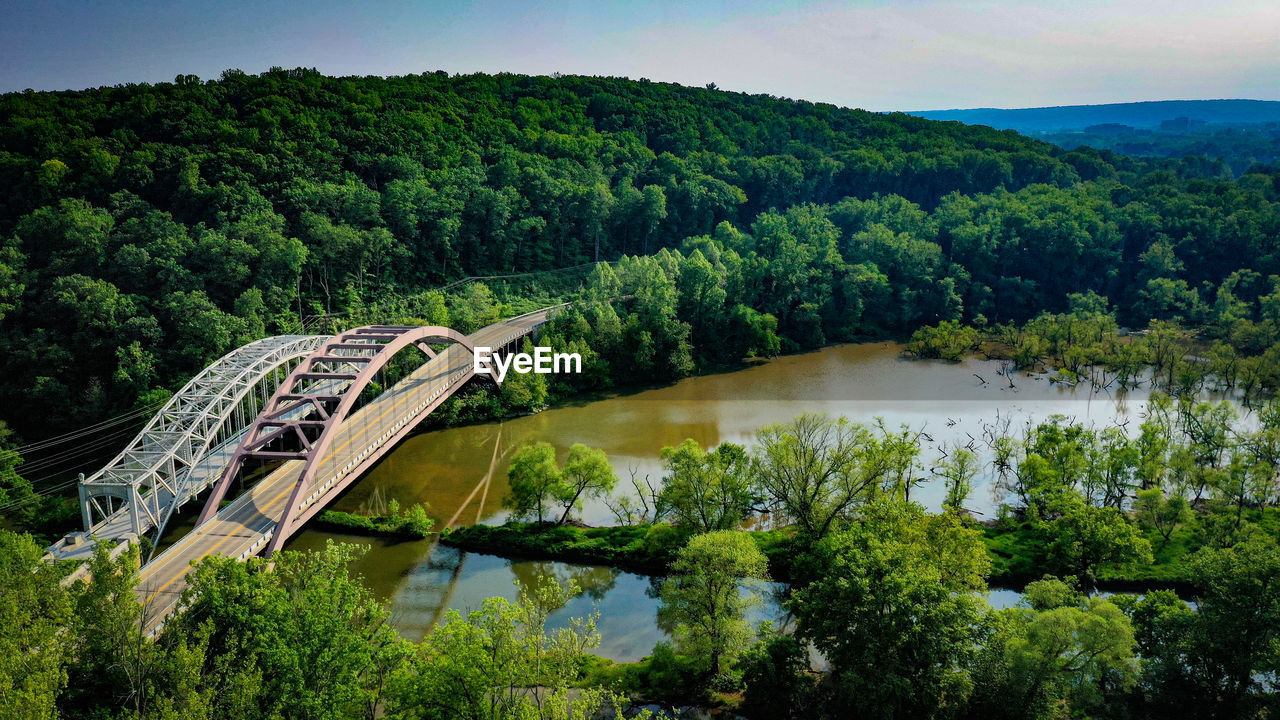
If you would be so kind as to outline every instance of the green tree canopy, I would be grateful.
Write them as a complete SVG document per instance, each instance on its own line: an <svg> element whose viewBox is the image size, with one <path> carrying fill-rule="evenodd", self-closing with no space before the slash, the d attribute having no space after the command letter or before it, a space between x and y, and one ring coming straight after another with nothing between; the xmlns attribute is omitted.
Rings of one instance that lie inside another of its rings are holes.
<svg viewBox="0 0 1280 720"><path fill-rule="evenodd" d="M671 566L671 575L662 583L659 621L673 625L678 643L686 652L699 658L714 677L724 674L734 659L746 646L750 638L750 629L744 617L745 610L755 599L740 592L739 586L741 582L766 578L766 560L750 536L740 532L721 530L695 536L681 550Z"/></svg>
<svg viewBox="0 0 1280 720"><path fill-rule="evenodd" d="M990 563L978 532L964 526L956 514L928 515L920 506L886 498L861 508L856 521L847 529L832 534L816 545L804 567L804 581L787 604L798 620L798 636L810 642L828 658L833 669L829 712L863 717L945 717L962 709L971 688L966 669L978 638L978 625L984 605L981 595Z"/></svg>
<svg viewBox="0 0 1280 720"><path fill-rule="evenodd" d="M705 452L696 441L687 438L681 445L662 449L663 466L667 473L659 499L677 523L701 533L734 529L749 513L753 505L752 478L749 457L744 447L731 443L723 443L710 452Z"/></svg>

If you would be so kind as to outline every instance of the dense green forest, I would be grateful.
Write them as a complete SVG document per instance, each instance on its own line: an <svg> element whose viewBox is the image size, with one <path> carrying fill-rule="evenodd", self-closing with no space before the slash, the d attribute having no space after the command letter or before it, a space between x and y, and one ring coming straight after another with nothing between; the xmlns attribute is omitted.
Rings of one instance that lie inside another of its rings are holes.
<svg viewBox="0 0 1280 720"><path fill-rule="evenodd" d="M1006 321L1066 307L1066 293L1093 290L1117 302L1124 322L1177 314L1199 320L1224 285L1247 306L1269 292L1277 268L1274 170L1263 168L1234 182L1219 179L1221 165L1200 159L1142 162L1085 149L1070 152L1007 132L795 101L624 79L429 74L394 78L331 78L300 68L252 76L232 70L215 82L181 75L171 84L121 86L76 92L11 93L0 97L0 218L4 417L27 442L119 412L176 385L218 355L253 337L297 328L299 316L344 310L472 273L555 268L675 246L713 234L761 273L743 291L767 301L762 308L732 287L728 299L777 316L782 336L804 347L825 340L905 330L952 316Z"/></svg>

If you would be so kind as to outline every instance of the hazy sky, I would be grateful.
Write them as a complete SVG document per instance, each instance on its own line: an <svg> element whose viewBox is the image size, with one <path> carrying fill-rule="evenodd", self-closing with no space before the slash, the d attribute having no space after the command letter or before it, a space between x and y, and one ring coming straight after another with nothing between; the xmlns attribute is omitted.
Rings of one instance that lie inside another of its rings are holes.
<svg viewBox="0 0 1280 720"><path fill-rule="evenodd" d="M429 70L614 75L700 85L715 81L721 88L822 101L875 110L1037 106L1165 99L1245 98L1280 99L1280 2L1251 0L1130 2L1062 1L1021 4L977 2L763 2L752 0L714 2L651 0L644 2L381 2L370 0L144 2L139 0L4 0L0 16L0 91L79 88L120 83L168 81L180 72L212 79L228 67L255 73L277 65L315 67L327 74L395 75Z"/></svg>

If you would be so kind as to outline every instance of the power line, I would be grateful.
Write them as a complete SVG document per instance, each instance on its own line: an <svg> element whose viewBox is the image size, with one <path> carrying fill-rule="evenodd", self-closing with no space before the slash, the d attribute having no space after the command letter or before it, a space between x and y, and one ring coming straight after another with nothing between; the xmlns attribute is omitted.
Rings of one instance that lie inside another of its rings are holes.
<svg viewBox="0 0 1280 720"><path fill-rule="evenodd" d="M136 429L132 427L125 427L110 434L96 439L79 446L73 450L56 455L44 457L20 467L24 474L36 471L43 471L77 457L92 453L96 454L101 449L112 444L121 439L136 434Z"/></svg>
<svg viewBox="0 0 1280 720"><path fill-rule="evenodd" d="M36 451L66 443L84 436L97 433L105 430L109 427L135 419L140 416L153 413L165 404L165 402L156 402L98 422L63 434L25 445L0 451L0 453L12 453L26 455Z"/></svg>
<svg viewBox="0 0 1280 720"><path fill-rule="evenodd" d="M469 276L423 292L418 294L423 294L434 291L443 292L461 285L472 282L505 279L552 275L594 267L599 264L616 264L615 260L599 263L586 263L575 266L548 270L528 271L524 272L498 275Z"/></svg>
<svg viewBox="0 0 1280 720"><path fill-rule="evenodd" d="M19 499L6 504L0 507L0 512L4 512L36 501L47 496L63 490L71 486L75 485L77 481L70 481L47 492L34 492Z"/></svg>
<svg viewBox="0 0 1280 720"><path fill-rule="evenodd" d="M35 442L13 448L0 448L0 456L20 456L31 457L37 453L109 431L115 426L135 421L144 416L152 415L168 403L168 400L152 403L71 431ZM24 463L22 471L27 472L63 459L63 454L50 457L44 457ZM302 330L307 333L309 326L320 324L327 316L315 316L308 319ZM122 430L112 430L108 438L113 439L137 430L134 426ZM93 443L93 447L100 447L103 443L101 438ZM83 445L75 454L83 454Z"/></svg>

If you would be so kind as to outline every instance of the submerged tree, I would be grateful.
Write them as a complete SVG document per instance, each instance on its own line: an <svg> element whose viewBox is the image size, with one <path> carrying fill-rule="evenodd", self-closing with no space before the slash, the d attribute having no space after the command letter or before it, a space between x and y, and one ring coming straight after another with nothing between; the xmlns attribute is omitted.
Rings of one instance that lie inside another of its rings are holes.
<svg viewBox="0 0 1280 720"><path fill-rule="evenodd" d="M687 439L680 446L662 448L663 466L667 472L660 498L678 524L700 533L734 529L750 513L753 502L750 460L744 447L731 443L723 443L710 452L705 452L695 440Z"/></svg>
<svg viewBox="0 0 1280 720"><path fill-rule="evenodd" d="M933 469L934 473L942 477L945 483L946 491L943 507L956 512L962 511L972 492L972 482L981 467L976 453L966 447L956 447L945 457L938 461Z"/></svg>
<svg viewBox="0 0 1280 720"><path fill-rule="evenodd" d="M843 418L832 418L826 415L804 414L789 423L767 427L757 433L758 445L753 456L757 481L761 491L772 503L772 510L787 521L796 524L803 533L814 541L820 540L875 491L879 476L862 472L863 453L870 441L870 431Z"/></svg>

